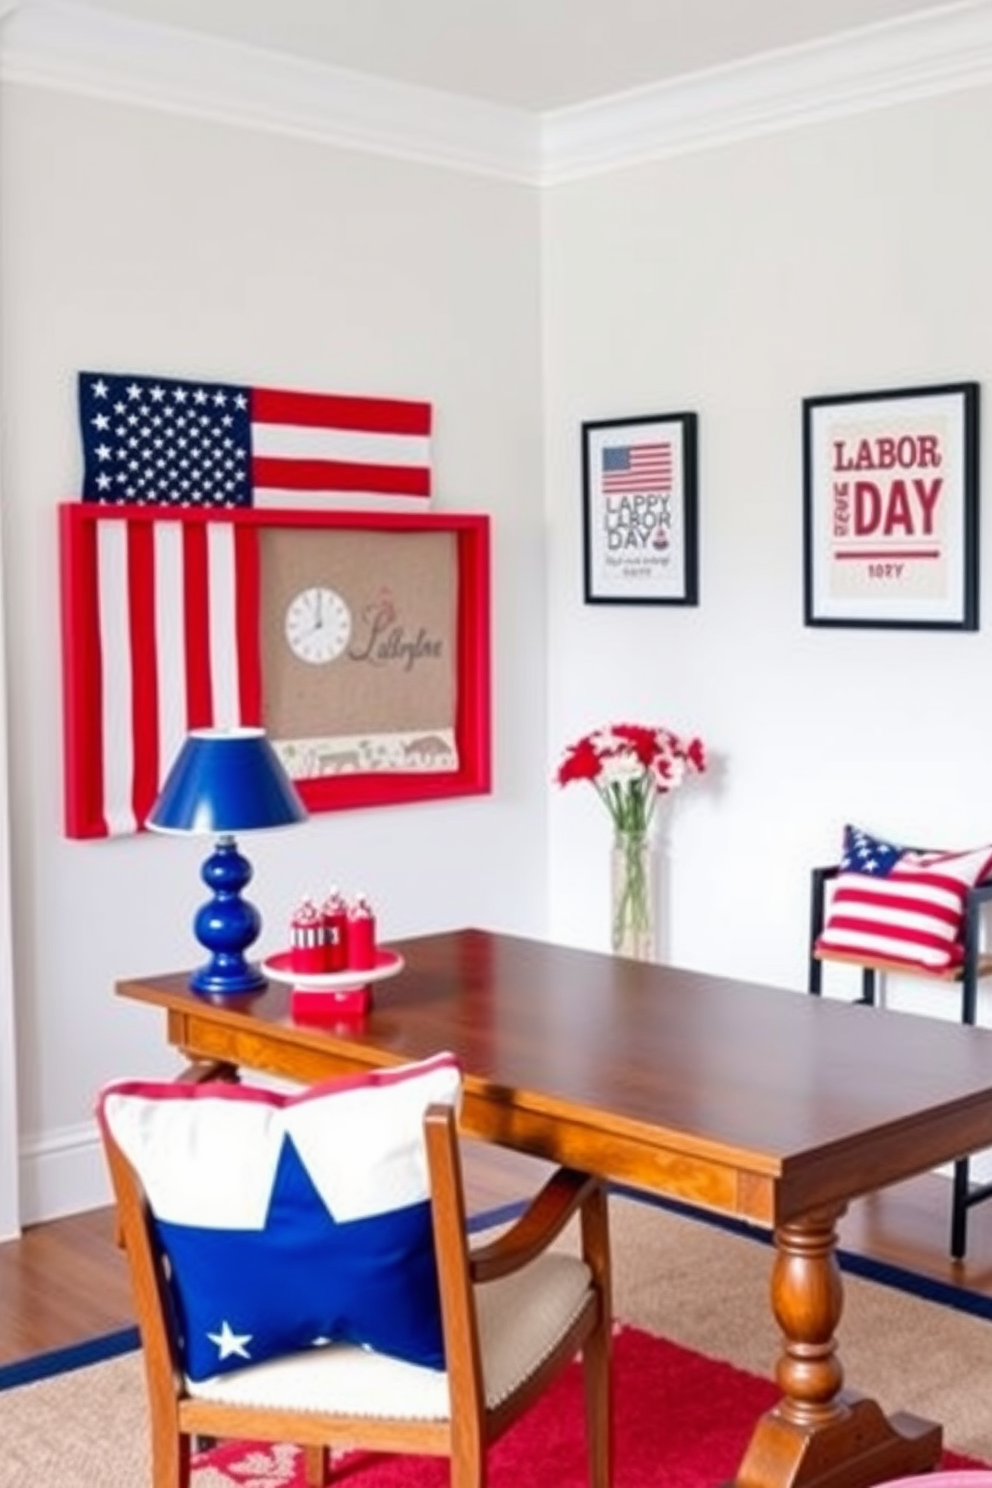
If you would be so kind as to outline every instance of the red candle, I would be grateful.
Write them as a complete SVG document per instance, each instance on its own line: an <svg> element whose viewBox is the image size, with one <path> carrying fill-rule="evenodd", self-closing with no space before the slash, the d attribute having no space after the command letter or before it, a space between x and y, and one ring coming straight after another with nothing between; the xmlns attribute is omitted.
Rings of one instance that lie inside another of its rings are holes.
<svg viewBox="0 0 992 1488"><path fill-rule="evenodd" d="M333 972L345 969L348 965L348 906L343 894L334 886L322 905L325 923L326 970Z"/></svg>
<svg viewBox="0 0 992 1488"><path fill-rule="evenodd" d="M320 974L326 970L326 925L324 915L308 896L301 903L293 915L291 923L291 968L302 974Z"/></svg>
<svg viewBox="0 0 992 1488"><path fill-rule="evenodd" d="M375 917L368 901L364 895L358 895L349 912L347 934L348 956L349 969L364 970L372 969L376 962L376 934Z"/></svg>

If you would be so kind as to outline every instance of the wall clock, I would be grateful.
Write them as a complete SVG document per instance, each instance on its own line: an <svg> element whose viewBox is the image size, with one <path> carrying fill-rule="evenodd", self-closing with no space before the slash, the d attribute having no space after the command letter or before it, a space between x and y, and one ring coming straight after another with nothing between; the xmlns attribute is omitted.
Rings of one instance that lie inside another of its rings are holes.
<svg viewBox="0 0 992 1488"><path fill-rule="evenodd" d="M348 603L336 590L320 585L313 585L299 591L291 600L286 610L285 625L285 638L292 652L303 662L314 665L322 665L335 661L345 652L352 632L352 616Z"/></svg>

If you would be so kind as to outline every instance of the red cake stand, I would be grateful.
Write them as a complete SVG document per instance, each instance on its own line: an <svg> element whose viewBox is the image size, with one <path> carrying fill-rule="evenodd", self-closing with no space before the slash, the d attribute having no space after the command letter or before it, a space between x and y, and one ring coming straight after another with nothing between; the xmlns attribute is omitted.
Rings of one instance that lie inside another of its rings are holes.
<svg viewBox="0 0 992 1488"><path fill-rule="evenodd" d="M367 969L352 968L330 973L302 974L292 968L292 952L288 950L272 955L261 963L262 970L268 978L288 984L292 987L291 1010L294 1017L306 1021L333 1022L343 1018L366 1015L372 1004L372 984L398 974L405 963L399 953L378 949L374 966Z"/></svg>

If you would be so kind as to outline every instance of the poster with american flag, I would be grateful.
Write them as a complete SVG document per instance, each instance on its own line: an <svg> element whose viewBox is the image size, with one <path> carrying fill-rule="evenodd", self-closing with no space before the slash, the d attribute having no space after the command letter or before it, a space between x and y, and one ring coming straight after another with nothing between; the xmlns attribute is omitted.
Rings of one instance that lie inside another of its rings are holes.
<svg viewBox="0 0 992 1488"><path fill-rule="evenodd" d="M692 605L698 603L696 416L692 412L583 423L583 513L585 598L587 603L640 603Z"/></svg>
<svg viewBox="0 0 992 1488"><path fill-rule="evenodd" d="M346 507L363 509L424 510L430 509L432 407L423 401L278 390L205 380L85 371L78 376L78 405L84 464L82 500L110 504L218 508Z"/></svg>

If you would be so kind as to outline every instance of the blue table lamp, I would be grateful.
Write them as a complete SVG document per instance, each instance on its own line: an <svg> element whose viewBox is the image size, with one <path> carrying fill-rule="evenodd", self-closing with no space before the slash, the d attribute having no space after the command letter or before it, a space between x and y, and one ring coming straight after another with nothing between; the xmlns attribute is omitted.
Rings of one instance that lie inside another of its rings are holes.
<svg viewBox="0 0 992 1488"><path fill-rule="evenodd" d="M196 729L187 736L145 824L155 831L177 834L210 834L216 837L214 849L203 865L201 875L214 897L199 908L193 923L196 937L210 954L210 960L194 972L189 985L197 992L223 996L258 991L267 984L263 973L245 959L245 951L258 938L262 920L256 907L240 897L252 877L252 867L237 847L233 833L286 826L306 820L307 810L262 728Z"/></svg>

